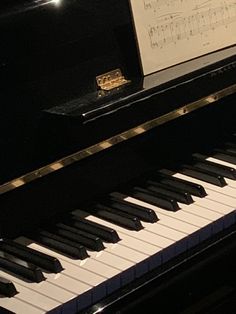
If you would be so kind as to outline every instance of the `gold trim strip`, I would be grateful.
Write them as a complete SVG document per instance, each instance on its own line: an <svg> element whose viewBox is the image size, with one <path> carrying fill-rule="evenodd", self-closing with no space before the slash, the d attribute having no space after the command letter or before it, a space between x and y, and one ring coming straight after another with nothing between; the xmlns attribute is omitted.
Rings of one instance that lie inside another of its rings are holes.
<svg viewBox="0 0 236 314"><path fill-rule="evenodd" d="M236 92L236 83L215 93L208 95L208 96L186 105L178 109L161 116L137 126L120 134L114 136L101 142L72 154L34 171L28 173L20 177L5 183L0 186L0 194L2 194L17 188L30 182L45 176L60 169L70 165L83 159L87 157L95 154L134 137L144 133L158 126L182 116L183 116L195 110L206 106L214 103L219 100Z"/></svg>

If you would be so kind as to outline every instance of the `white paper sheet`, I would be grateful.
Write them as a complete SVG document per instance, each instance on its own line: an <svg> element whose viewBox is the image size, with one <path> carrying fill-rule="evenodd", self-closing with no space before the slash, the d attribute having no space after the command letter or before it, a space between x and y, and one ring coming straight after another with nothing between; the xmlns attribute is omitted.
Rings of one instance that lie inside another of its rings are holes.
<svg viewBox="0 0 236 314"><path fill-rule="evenodd" d="M134 24L136 31L141 63L144 75L152 73L183 62L236 44L236 0L130 0L131 9L133 13Z"/></svg>

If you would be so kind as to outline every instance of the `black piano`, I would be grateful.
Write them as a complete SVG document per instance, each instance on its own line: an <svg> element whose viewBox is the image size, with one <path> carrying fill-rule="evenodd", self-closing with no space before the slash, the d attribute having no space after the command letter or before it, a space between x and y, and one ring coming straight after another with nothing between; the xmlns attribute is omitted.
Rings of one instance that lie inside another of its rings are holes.
<svg viewBox="0 0 236 314"><path fill-rule="evenodd" d="M0 165L0 313L38 314L43 313L205 313L233 313L236 303L235 259L236 245L235 225L236 215L236 132L235 124L236 102L236 46L230 47L183 63L144 77L141 70L128 0L2 0L0 4L0 110L1 144Z"/></svg>

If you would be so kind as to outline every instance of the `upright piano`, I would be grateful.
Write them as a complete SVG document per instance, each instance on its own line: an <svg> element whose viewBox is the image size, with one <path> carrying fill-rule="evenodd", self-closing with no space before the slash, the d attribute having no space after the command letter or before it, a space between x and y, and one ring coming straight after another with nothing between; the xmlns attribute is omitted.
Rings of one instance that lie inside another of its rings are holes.
<svg viewBox="0 0 236 314"><path fill-rule="evenodd" d="M235 108L236 76L236 47L232 46L143 77L141 70L128 0L2 0L0 4L0 97L1 101L0 208L0 312L21 314L58 313L135 313L139 312L172 313L231 313L235 302L235 277L236 161Z"/></svg>

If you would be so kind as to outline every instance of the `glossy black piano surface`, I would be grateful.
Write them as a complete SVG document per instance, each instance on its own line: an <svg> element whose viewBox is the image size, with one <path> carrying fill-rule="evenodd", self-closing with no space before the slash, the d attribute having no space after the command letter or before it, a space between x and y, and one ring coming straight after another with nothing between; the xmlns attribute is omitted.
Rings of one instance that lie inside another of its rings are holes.
<svg viewBox="0 0 236 314"><path fill-rule="evenodd" d="M166 83L161 84L160 75L149 76L143 81L139 65L128 2L127 0L110 2L104 1L78 1L70 0L57 2L44 1L4 1L1 7L0 29L1 47L0 57L1 99L1 130L4 135L1 144L2 151L1 158L1 182L3 183L80 149L105 139L155 117L164 114L218 90L230 85L234 79L234 51L228 54L228 59L205 68L209 61L202 61L199 71L191 71L192 64L179 71L176 79L168 71L161 76ZM120 67L125 76L133 82L127 86L101 97L95 82L96 76ZM95 127L84 123L91 119L95 120ZM153 95L157 90L161 93L145 101L148 95ZM103 117L96 122L96 118L109 112L108 118ZM53 115L45 114L44 110L49 110ZM85 139L77 134L86 134ZM114 113L119 107L124 109ZM185 93L186 88L192 93ZM58 111L53 109L59 105Z"/></svg>
<svg viewBox="0 0 236 314"><path fill-rule="evenodd" d="M141 73L128 1L63 0L59 1L34 0L6 1L0 3L0 38L1 42L0 57L1 143L0 166L0 232L3 239L13 239L22 236L48 239L44 232L58 232L59 224L71 223L70 213L77 207L93 211L92 205L108 201L108 194L118 190L127 193L145 187L144 182L152 177L152 173L165 168L178 171L187 165L194 166L193 152L211 156L217 152L213 149L228 149L227 156L233 162L235 158L235 134L236 48L232 47L144 77ZM235 252L235 225L231 223L215 234L157 267L111 293L107 293L90 304L83 312L92 313L101 310L105 313L128 313L147 312L147 303L157 307L156 313L231 313L235 294L235 280L232 256ZM131 83L108 92L100 91L96 84L96 76L118 68ZM4 256L0 255L0 277L7 266L7 277L14 273L9 263L4 266ZM3 283L5 294L15 294L15 290ZM67 304L62 313L75 313L76 309ZM37 261L45 269L52 262L45 264L45 257ZM207 173L207 178L219 182L217 176ZM169 198L161 195L161 200L170 206ZM42 279L35 270L33 281ZM85 259L87 253L81 249L79 254ZM20 293L8 299L22 298ZM5 242L0 242L0 254ZM28 270L24 276L33 276ZM180 191L173 190L179 196ZM59 266L56 272L62 272Z"/></svg>

